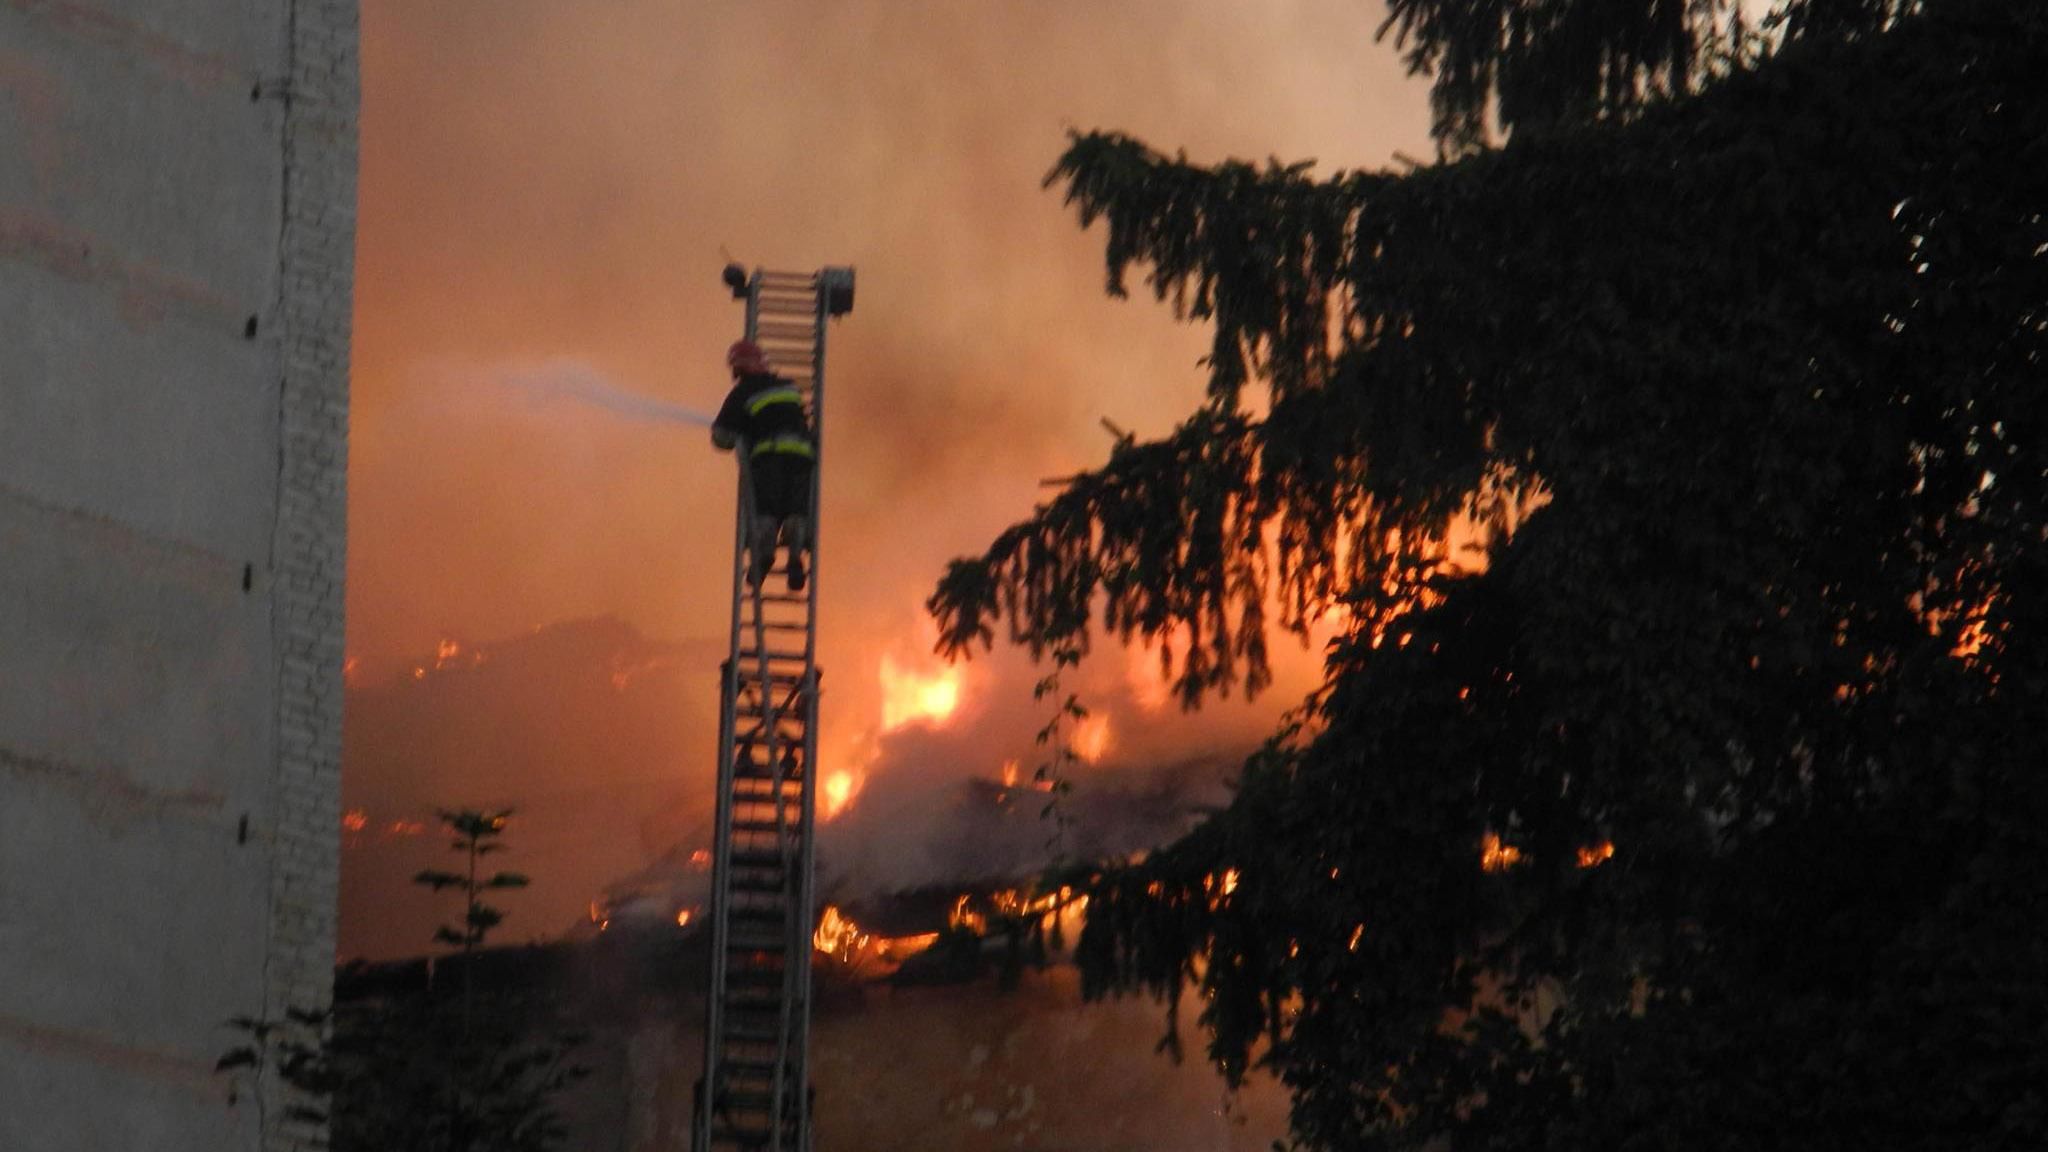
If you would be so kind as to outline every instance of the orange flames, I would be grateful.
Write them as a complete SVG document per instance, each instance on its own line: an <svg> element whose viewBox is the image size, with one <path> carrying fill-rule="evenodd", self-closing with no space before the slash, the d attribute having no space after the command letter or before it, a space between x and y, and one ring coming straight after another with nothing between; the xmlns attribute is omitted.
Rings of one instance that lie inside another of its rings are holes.
<svg viewBox="0 0 2048 1152"><path fill-rule="evenodd" d="M864 781L864 776L847 770L835 770L824 776L822 797L824 804L819 816L828 822L843 813L857 796Z"/></svg>
<svg viewBox="0 0 2048 1152"><path fill-rule="evenodd" d="M827 905L813 936L813 944L816 951L830 955L837 955L856 950L868 939L851 920L843 915L835 905Z"/></svg>
<svg viewBox="0 0 2048 1152"><path fill-rule="evenodd" d="M871 959L892 966L937 942L939 933L924 933L892 938L876 937L862 928L833 905L827 905L814 932L813 945L817 952L849 966L858 966Z"/></svg>
<svg viewBox="0 0 2048 1152"><path fill-rule="evenodd" d="M1070 747L1077 758L1089 764L1099 764L1113 746L1113 737L1110 718L1106 713L1096 712L1076 722Z"/></svg>
<svg viewBox="0 0 2048 1152"><path fill-rule="evenodd" d="M1523 862L1523 853L1518 847L1504 843L1497 834L1488 832L1482 840L1481 866L1484 871L1491 873L1503 872ZM1612 841L1603 841L1597 844L1581 846L1576 850L1575 863L1582 870L1598 867L1613 857L1616 849Z"/></svg>
<svg viewBox="0 0 2048 1152"><path fill-rule="evenodd" d="M914 723L943 727L960 705L963 672L958 667L942 666L930 672L900 666L889 654L883 654L879 666L879 676L882 693L881 730L887 733Z"/></svg>
<svg viewBox="0 0 2048 1152"><path fill-rule="evenodd" d="M958 898L948 916L948 927L955 931L969 931L978 935L986 932L986 919L981 913L973 908L970 895L963 894Z"/></svg>
<svg viewBox="0 0 2048 1152"><path fill-rule="evenodd" d="M1494 873L1505 871L1521 862L1522 856L1520 849L1512 845L1505 844L1497 834L1489 832L1484 837L1482 843L1481 866L1484 871Z"/></svg>

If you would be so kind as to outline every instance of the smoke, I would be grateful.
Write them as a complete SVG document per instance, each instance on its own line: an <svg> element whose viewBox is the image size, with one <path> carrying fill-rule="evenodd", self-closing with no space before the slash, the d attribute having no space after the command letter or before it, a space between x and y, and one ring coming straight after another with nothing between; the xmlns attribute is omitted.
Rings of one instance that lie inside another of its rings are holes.
<svg viewBox="0 0 2048 1152"><path fill-rule="evenodd" d="M736 464L688 429L729 387L722 355L744 318L719 278L723 245L743 262L804 271L829 262L858 268L859 306L832 329L821 530L822 769L863 776L832 855L886 885L1005 863L1010 847L979 861L949 826L963 789L1035 760L1034 668L1011 653L970 664L960 709L945 725L885 730L884 653L906 667L932 658L921 604L949 557L978 549L1045 495L1038 482L1103 460L1102 416L1147 437L1163 432L1200 397L1209 334L1151 302L1104 298L1101 245L1040 182L1071 127L1123 129L1202 161L1273 154L1366 168L1428 148L1427 84L1404 80L1395 52L1370 41L1383 12L1372 0L1140 0L1114 5L1058 0L1024 7L868 0L736 6L623 0L603 6L366 0L349 490L348 648L365 684L388 684L441 637L515 638L564 620L616 617L649 641L723 639L728 617ZM500 798L540 815L559 772L593 796L578 825L599 838L606 875L548 835L521 838L537 872L597 889L691 836L716 724L715 654L627 691L636 719L602 755L586 755L579 730L617 724L613 691L558 697L500 675L428 681L436 700L477 692L473 739L418 743L440 716L397 687L350 712L344 781L363 806L402 786L408 812ZM1119 653L1103 648L1089 701L1109 716L1115 738L1099 788L1228 737L1232 748L1265 732L1294 690L1184 718L1153 691L1127 693ZM700 792L661 800L635 785L660 762ZM523 893L520 923L550 926L574 902ZM1037 845L1036 815L1005 817L991 843ZM618 834L666 812L658 838ZM557 747L547 769L526 748Z"/></svg>
<svg viewBox="0 0 2048 1152"><path fill-rule="evenodd" d="M713 416L686 407L624 390L587 364L569 360L558 360L530 370L514 371L503 377L503 384L538 404L571 403L591 406L622 418L636 422L678 424L709 428L713 422Z"/></svg>

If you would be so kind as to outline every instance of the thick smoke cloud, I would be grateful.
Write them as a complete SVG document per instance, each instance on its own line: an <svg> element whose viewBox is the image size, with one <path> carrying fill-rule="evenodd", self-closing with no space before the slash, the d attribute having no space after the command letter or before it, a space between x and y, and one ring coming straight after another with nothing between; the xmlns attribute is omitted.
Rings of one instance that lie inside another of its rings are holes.
<svg viewBox="0 0 2048 1152"><path fill-rule="evenodd" d="M349 646L360 684L389 683L451 635L491 642L571 619L618 618L646 642L695 646L722 638L731 572L733 464L696 428L618 410L715 409L725 385L722 356L742 317L716 276L727 253L751 265L858 268L858 306L832 336L822 543L825 768L866 765L872 802L911 778L924 796L1029 755L1030 673L1009 657L970 666L970 699L944 736L974 746L975 756L914 749L908 730L882 734L881 659L928 660L921 603L946 558L977 548L1044 494L1037 481L1100 461L1108 446L1099 417L1146 435L1162 431L1199 396L1205 337L1153 303L1105 299L1099 245L1040 183L1071 128L1118 127L1203 160L1272 154L1355 167L1426 150L1426 93L1371 36L1383 11L1356 0L972 4L887 0L776 4L371 0L364 8L364 91L351 470ZM352 714L346 770L355 795L370 762L417 762L421 804L525 800L446 748L414 756L421 731L359 724ZM674 677L660 747L674 749L676 779L693 779L701 743L683 718L709 712L717 662ZM561 890L593 891L625 870L563 853ZM520 726L600 722L565 705L523 700ZM602 823L636 822L647 799L622 782ZM617 757L558 768L602 793ZM1135 697L1112 708L1126 737L1145 714ZM571 910L565 897L532 914L544 925ZM1105 675L1122 683L1121 656L1104 653ZM1014 707L1025 747L998 723Z"/></svg>

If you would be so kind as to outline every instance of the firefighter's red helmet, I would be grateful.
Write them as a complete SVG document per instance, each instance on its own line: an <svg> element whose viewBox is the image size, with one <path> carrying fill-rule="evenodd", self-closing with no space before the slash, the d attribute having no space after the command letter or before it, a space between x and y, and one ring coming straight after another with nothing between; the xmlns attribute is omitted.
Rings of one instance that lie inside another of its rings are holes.
<svg viewBox="0 0 2048 1152"><path fill-rule="evenodd" d="M764 371L769 367L766 355L758 345L749 340L742 339L732 344L727 355L727 362L730 369L737 372L747 372Z"/></svg>

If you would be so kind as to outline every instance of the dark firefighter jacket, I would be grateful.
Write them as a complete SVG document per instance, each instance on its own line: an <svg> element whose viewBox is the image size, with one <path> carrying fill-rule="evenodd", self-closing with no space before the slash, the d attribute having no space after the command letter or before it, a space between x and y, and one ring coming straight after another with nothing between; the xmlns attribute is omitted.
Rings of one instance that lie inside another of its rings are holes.
<svg viewBox="0 0 2048 1152"><path fill-rule="evenodd" d="M732 448L736 437L745 441L754 457L774 452L812 458L816 453L800 395L790 381L766 372L743 374L735 384L714 421L711 435L715 444L722 449Z"/></svg>

